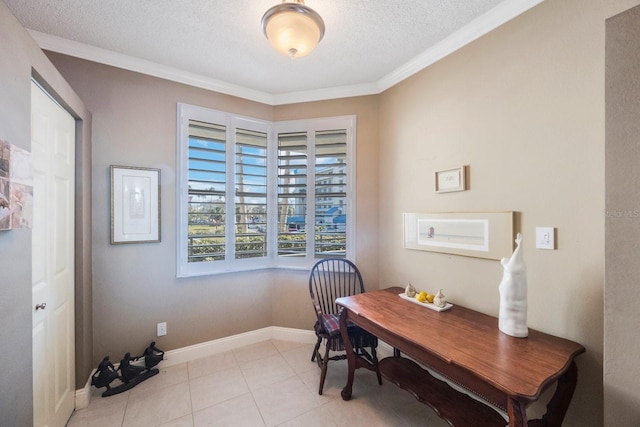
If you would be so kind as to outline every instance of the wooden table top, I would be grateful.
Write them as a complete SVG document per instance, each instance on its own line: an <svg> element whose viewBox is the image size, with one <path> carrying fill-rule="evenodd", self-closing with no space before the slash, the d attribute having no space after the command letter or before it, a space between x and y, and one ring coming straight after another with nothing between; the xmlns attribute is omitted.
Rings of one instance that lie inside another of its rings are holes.
<svg viewBox="0 0 640 427"><path fill-rule="evenodd" d="M585 351L583 346L575 342L530 329L528 338L514 338L499 331L497 318L470 309L455 305L450 310L438 312L403 299L397 294L405 292L402 288L396 287L337 299L337 303L350 311L350 317L358 316L401 339L417 346L448 364L459 366L478 378L508 395L535 401L545 387L567 370L575 356Z"/></svg>

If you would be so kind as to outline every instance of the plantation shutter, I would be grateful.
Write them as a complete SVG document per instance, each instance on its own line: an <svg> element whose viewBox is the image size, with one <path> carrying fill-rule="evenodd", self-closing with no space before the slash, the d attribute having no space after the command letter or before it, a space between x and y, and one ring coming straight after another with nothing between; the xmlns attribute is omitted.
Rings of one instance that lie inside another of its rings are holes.
<svg viewBox="0 0 640 427"><path fill-rule="evenodd" d="M216 261L225 259L226 167L226 126L189 120L188 175L188 262Z"/></svg>
<svg viewBox="0 0 640 427"><path fill-rule="evenodd" d="M346 257L347 191L347 134L345 129L340 130L317 131L315 135L315 243L314 251L315 258L334 257Z"/></svg>
<svg viewBox="0 0 640 427"><path fill-rule="evenodd" d="M292 133L282 133L278 135L278 256L306 256L306 237L307 215L306 209L307 201L307 132L296 132Z"/></svg>
<svg viewBox="0 0 640 427"><path fill-rule="evenodd" d="M266 133L240 129L236 129L235 162L235 255L236 259L246 258L267 257L267 137Z"/></svg>

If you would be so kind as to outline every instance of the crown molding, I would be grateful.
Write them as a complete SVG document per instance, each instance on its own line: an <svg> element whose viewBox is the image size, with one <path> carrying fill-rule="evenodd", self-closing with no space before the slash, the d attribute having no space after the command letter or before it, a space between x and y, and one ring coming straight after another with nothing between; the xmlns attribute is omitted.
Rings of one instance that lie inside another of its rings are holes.
<svg viewBox="0 0 640 427"><path fill-rule="evenodd" d="M273 105L273 95L263 92L250 89L172 67L141 59L55 36L29 29L28 31L41 49L63 54L123 69L201 88L266 104Z"/></svg>
<svg viewBox="0 0 640 427"><path fill-rule="evenodd" d="M508 0L501 3L490 11L484 14L429 49L387 75L378 81L378 89L380 93L390 88L418 72L460 49L470 43L530 9L543 2L545 0Z"/></svg>
<svg viewBox="0 0 640 427"><path fill-rule="evenodd" d="M305 102L344 98L349 97L374 95L379 93L378 84L374 83L366 83L347 86L340 86L314 90L294 92L274 95L273 105L284 105Z"/></svg>
<svg viewBox="0 0 640 427"><path fill-rule="evenodd" d="M465 26L434 46L375 82L346 86L341 86L315 90L273 94L250 89L186 71L70 40L33 30L28 30L41 49L63 54L164 79L229 95L273 106L358 96L375 95L381 93L514 18L539 4L545 0L505 0L493 9Z"/></svg>

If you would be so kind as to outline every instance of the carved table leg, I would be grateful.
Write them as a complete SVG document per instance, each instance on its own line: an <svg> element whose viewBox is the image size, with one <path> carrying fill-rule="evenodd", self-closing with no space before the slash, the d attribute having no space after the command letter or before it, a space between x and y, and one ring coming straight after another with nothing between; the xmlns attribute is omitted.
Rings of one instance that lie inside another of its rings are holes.
<svg viewBox="0 0 640 427"><path fill-rule="evenodd" d="M509 396L507 400L507 410L509 421L509 427L520 427L527 426L527 416L526 411L527 403Z"/></svg>
<svg viewBox="0 0 640 427"><path fill-rule="evenodd" d="M356 359L353 347L347 332L347 319L348 309L342 309L339 320L340 324L340 330L346 353L348 364L348 378L347 383L341 392L341 397L346 401L350 400L352 392L352 388L356 366Z"/></svg>
<svg viewBox="0 0 640 427"><path fill-rule="evenodd" d="M532 420L529 424L530 427L536 427L540 426L549 427L559 427L561 426L576 387L577 379L577 367L574 360L566 372L559 378L556 390L553 396L547 405L547 410L544 416L539 420Z"/></svg>

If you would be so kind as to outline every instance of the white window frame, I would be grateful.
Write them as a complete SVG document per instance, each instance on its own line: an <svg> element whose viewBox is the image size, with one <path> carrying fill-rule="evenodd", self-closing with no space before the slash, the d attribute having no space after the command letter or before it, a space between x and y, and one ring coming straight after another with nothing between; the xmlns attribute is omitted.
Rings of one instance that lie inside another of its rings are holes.
<svg viewBox="0 0 640 427"><path fill-rule="evenodd" d="M275 122L266 121L182 103L177 103L177 164L176 171L177 211L177 278L272 268L309 269L316 263L314 241L315 231L307 233L307 251L305 257L282 257L277 255L277 204L278 200L277 189L278 150L277 137L280 132L307 132L309 160L307 182L307 225L315 224L315 131L338 129L346 129L347 136L346 229L346 259L355 260L356 249L355 228L356 208L355 204L356 154L356 116L341 116L325 118ZM226 126L226 219L226 253L225 260L210 262L188 262L188 151L189 119ZM267 257L256 258L235 259L235 183L234 171L235 157L235 132L237 128L259 131L267 134Z"/></svg>
<svg viewBox="0 0 640 427"><path fill-rule="evenodd" d="M273 151L269 155L277 168L277 157L278 153L277 138L279 133L302 132L307 132L308 159L314 161L307 166L307 205L306 209L307 215L307 227L312 227L315 222L316 203L315 184L315 135L317 131L337 129L346 129L347 147L346 218L346 238L347 244L346 259L355 260L356 249L355 244L355 218L356 214L355 199L355 182L356 172L355 163L356 157L355 144L356 116L338 116L325 118L274 122L274 141L268 148ZM277 255L277 240L273 241L274 246L270 252L276 259L273 267L280 268L289 268L310 269L318 259L314 257L315 243L315 233L307 233L307 239L306 243L307 253L305 257L284 258ZM277 239L277 215L272 215L269 220ZM273 173L274 188L277 193L277 176ZM273 205L277 209L277 195L276 193Z"/></svg>

